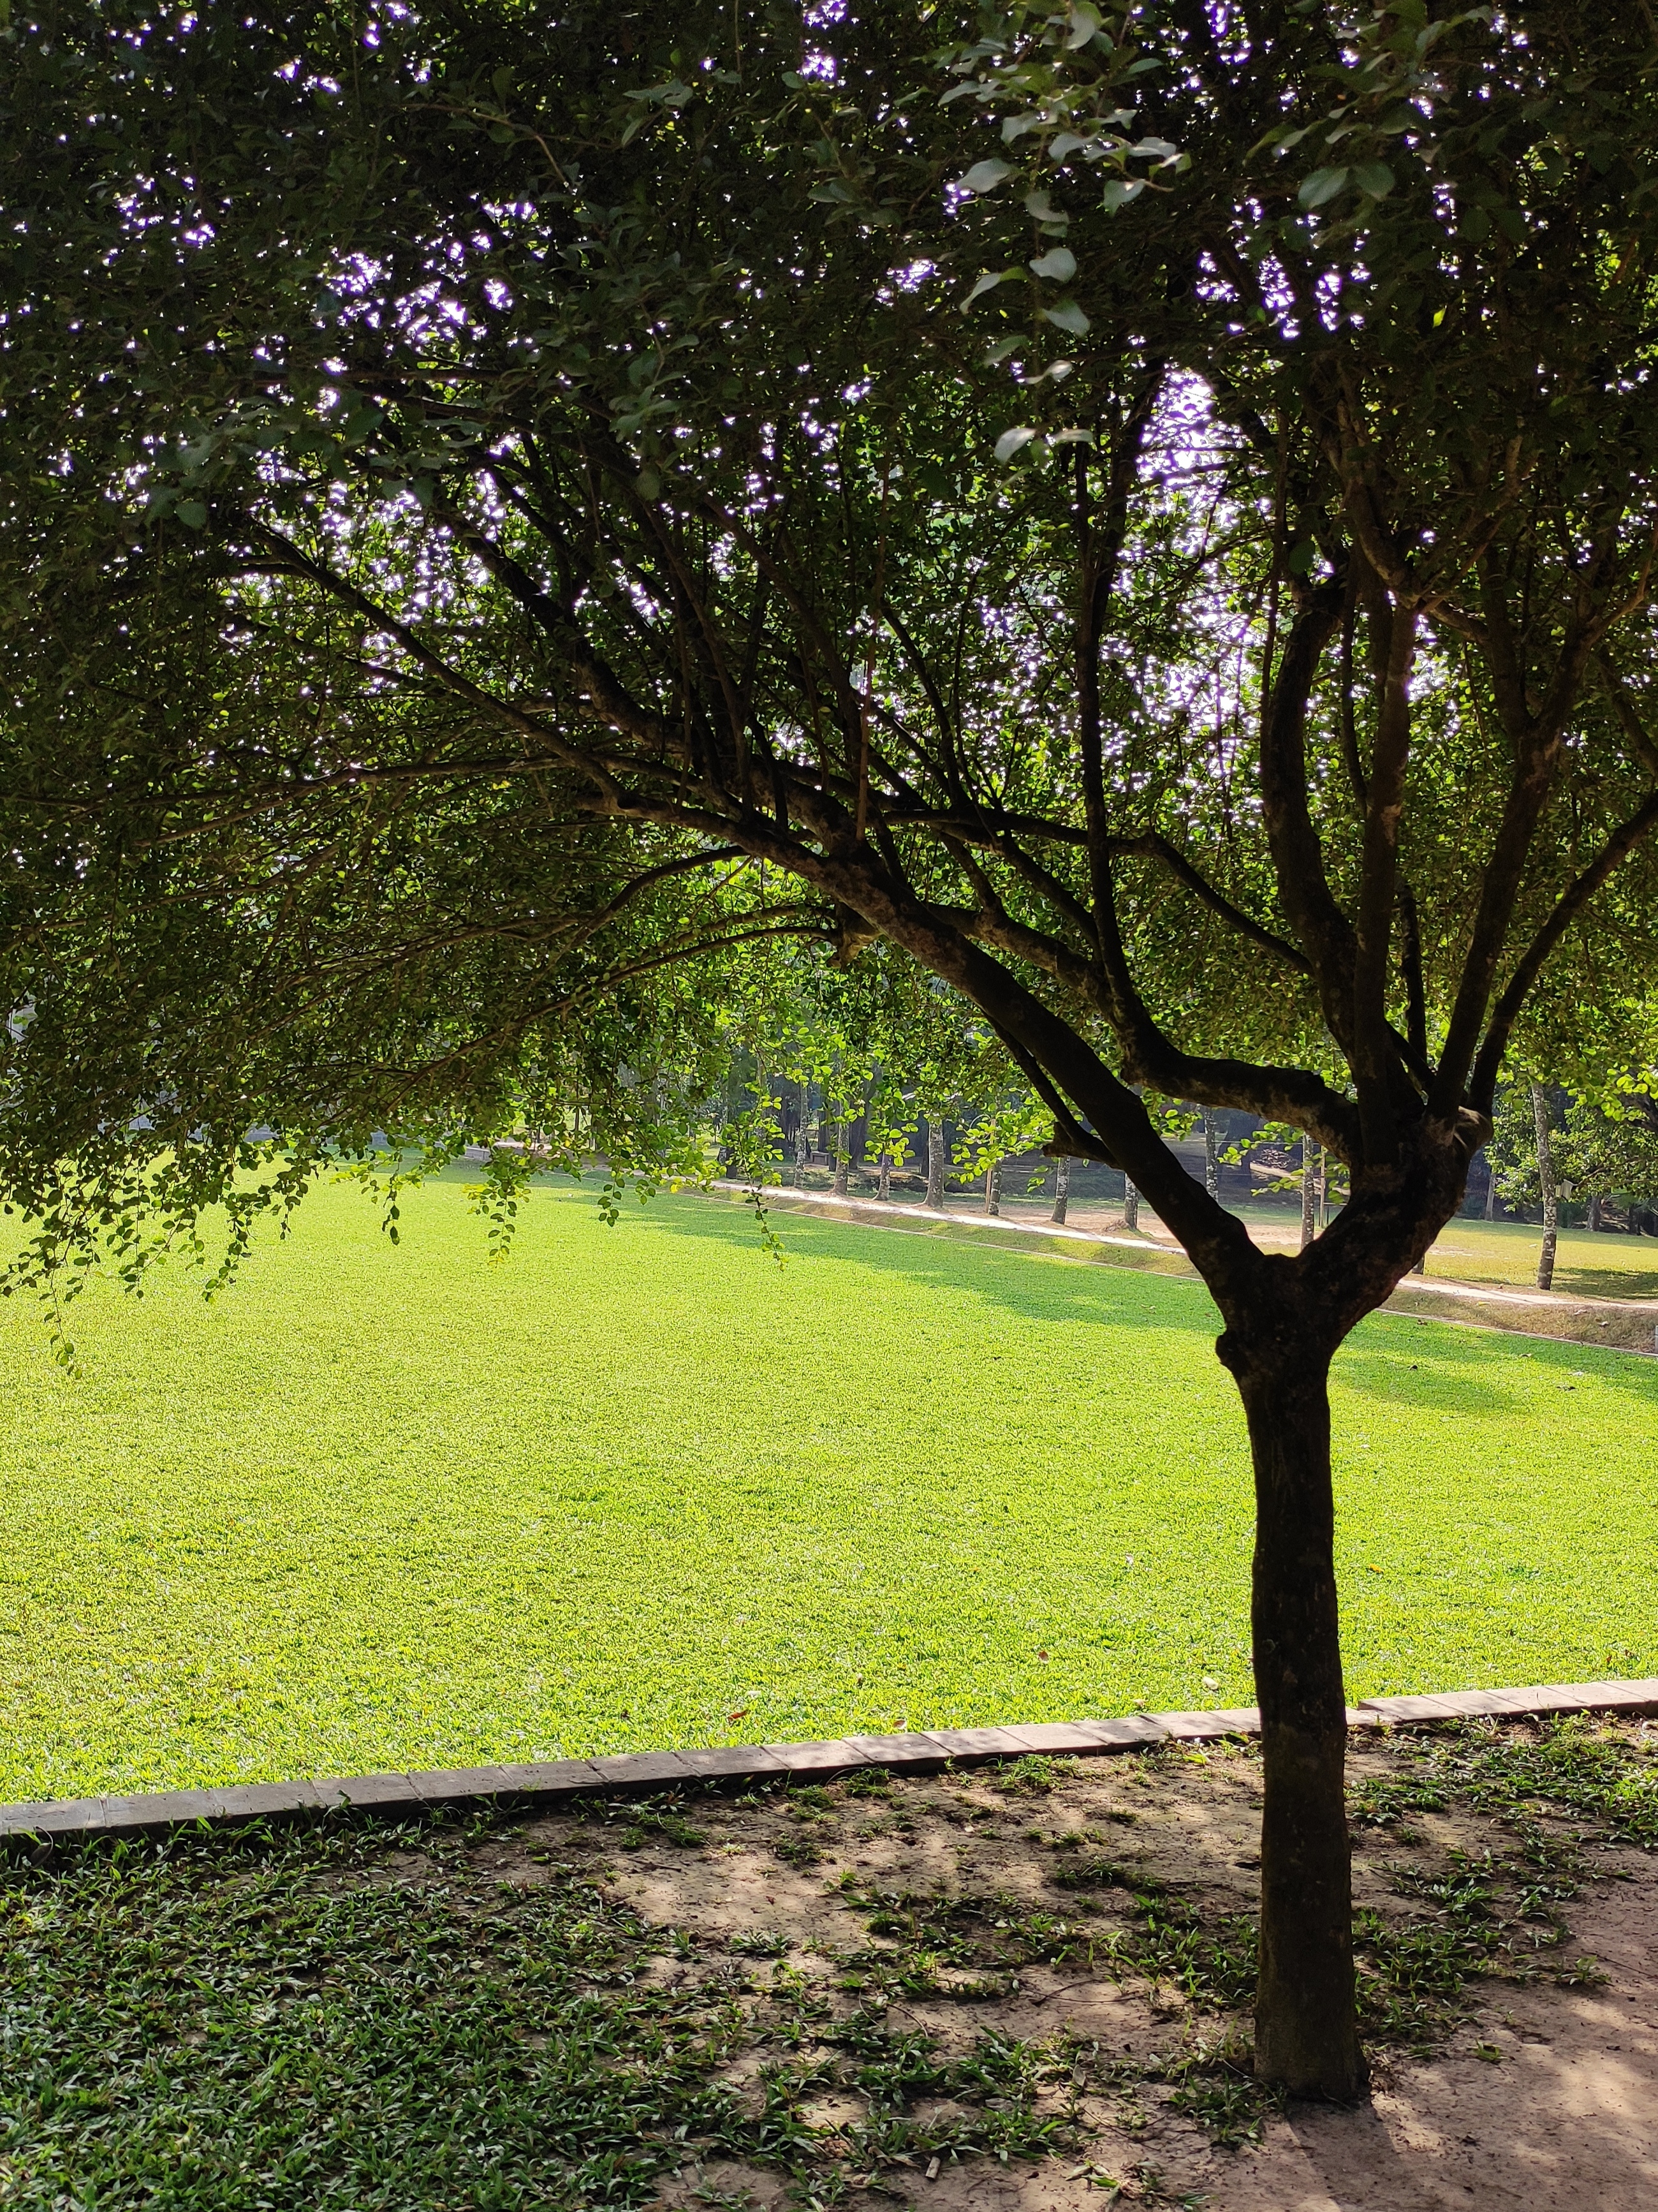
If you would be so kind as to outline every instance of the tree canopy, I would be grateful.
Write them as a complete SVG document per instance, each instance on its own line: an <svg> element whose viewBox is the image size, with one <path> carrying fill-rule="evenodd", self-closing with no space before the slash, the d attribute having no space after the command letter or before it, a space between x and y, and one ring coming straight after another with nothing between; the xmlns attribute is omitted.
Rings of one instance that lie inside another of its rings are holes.
<svg viewBox="0 0 1658 2212"><path fill-rule="evenodd" d="M1604 0L1459 11L1298 0L799 4L173 8L108 1L13 15L6 37L0 604L8 739L4 951L14 1019L0 1166L13 1195L67 1222L130 1209L163 1177L181 1218L248 1166L248 1127L269 1124L290 1172L371 1133L492 1132L527 1098L641 1160L675 1123L733 947L799 936L850 963L879 935L976 1004L1052 1115L1057 1146L1122 1166L1183 1242L1215 1293L1252 1431L1262 1514L1254 1627L1268 1764L1261 2064L1298 2086L1353 2086L1325 1368L1454 1211L1516 1035L1573 1075L1629 1079L1654 1060L1651 830L1658 818L1649 580L1655 528L1654 36L1648 14ZM1304 1132L1347 1164L1351 1199L1299 1261L1266 1258L1164 1146L1141 1092L1243 1109Z"/></svg>

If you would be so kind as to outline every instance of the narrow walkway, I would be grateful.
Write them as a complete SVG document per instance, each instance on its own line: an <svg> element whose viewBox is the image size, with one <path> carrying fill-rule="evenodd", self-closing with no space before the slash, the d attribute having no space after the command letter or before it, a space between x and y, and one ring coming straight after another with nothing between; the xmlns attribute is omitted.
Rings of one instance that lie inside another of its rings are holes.
<svg viewBox="0 0 1658 2212"><path fill-rule="evenodd" d="M1492 1309L1474 1322L1515 1334L1566 1342L1598 1343L1605 1348L1652 1355L1658 1351L1658 1301L1592 1297L1559 1291L1503 1288L1436 1276L1406 1278L1387 1303L1388 1310L1440 1321L1462 1317L1432 1310L1440 1300L1473 1315L1476 1309ZM1181 1247L1163 1231L1162 1237L1038 1222L780 1186L767 1186L759 1194L768 1208L811 1211L864 1224L918 1233L950 1231L1133 1251L1141 1265L1181 1279L1199 1280ZM711 1188L728 1200L747 1200L753 1187L720 1179ZM1555 1325L1526 1328L1519 1316L1555 1317Z"/></svg>

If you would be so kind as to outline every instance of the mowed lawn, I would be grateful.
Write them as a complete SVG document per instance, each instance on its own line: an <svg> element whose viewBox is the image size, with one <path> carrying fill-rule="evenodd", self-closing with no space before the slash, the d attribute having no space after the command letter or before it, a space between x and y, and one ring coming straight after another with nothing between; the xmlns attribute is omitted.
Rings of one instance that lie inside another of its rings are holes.
<svg viewBox="0 0 1658 2212"><path fill-rule="evenodd" d="M1212 1353L1213 1310L1194 1282L975 1245L969 1231L928 1237L787 1218L780 1269L740 1207L683 1195L601 1224L592 1190L538 1189L510 1262L492 1267L459 1177L411 1195L395 1249L358 1192L327 1188L213 1306L177 1268L139 1303L100 1286L72 1311L83 1377L52 1368L38 1313L16 1300L0 1310L9 1387L0 1530L0 1799L479 1761L1246 1701L1249 1483L1241 1413ZM1658 1672L1658 1362L1384 1316L1365 1325L1342 1357L1335 1395L1345 1617L1352 1693Z"/></svg>

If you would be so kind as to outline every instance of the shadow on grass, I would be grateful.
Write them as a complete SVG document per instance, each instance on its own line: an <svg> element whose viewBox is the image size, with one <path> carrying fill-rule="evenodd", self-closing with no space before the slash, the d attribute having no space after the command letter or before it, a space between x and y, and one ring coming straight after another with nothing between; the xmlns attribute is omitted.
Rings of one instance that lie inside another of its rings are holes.
<svg viewBox="0 0 1658 2212"><path fill-rule="evenodd" d="M853 1265L958 1296L966 1293L1031 1321L1094 1322L1116 1328L1162 1329L1202 1338L1212 1352L1220 1318L1204 1285L1191 1278L1146 1273L1090 1253L1086 1258L970 1242L969 1233L871 1227L790 1213L774 1219L786 1251L817 1264ZM1644 1407L1658 1405L1658 1361L1576 1342L1532 1338L1404 1315L1382 1314L1363 1322L1337 1357L1336 1376L1342 1387L1364 1395L1422 1406L1424 1411L1471 1413L1519 1411L1526 1401L1521 1361L1554 1374L1563 1385L1584 1375L1625 1391ZM657 1233L726 1244L757 1244L751 1214L726 1202L682 1196L644 1208L641 1218Z"/></svg>
<svg viewBox="0 0 1658 2212"><path fill-rule="evenodd" d="M1092 1321L1116 1327L1166 1328L1202 1337L1212 1346L1220 1318L1202 1283L1189 1276L1163 1275L1110 1264L1091 1254L1079 1258L969 1241L974 1233L895 1224L893 1228L816 1220L799 1213L778 1213L773 1222L786 1254L819 1264L859 1267L958 1295L969 1294L1030 1321ZM750 1212L724 1201L678 1197L643 1209L644 1222L659 1232L711 1243L759 1246Z"/></svg>

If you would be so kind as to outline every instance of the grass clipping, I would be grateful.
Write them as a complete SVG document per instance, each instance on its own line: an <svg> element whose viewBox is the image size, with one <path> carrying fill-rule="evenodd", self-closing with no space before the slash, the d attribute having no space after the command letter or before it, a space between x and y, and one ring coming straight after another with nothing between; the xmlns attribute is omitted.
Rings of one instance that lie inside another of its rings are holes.
<svg viewBox="0 0 1658 2212"><path fill-rule="evenodd" d="M1040 1759L902 1783L874 1769L823 1784L599 1802L545 1819L501 1813L393 1826L340 1814L278 1832L179 1832L165 1844L41 1847L7 1865L9 2062L0 2091L5 2198L13 2206L342 2203L361 2208L847 2203L857 2199L969 2203L982 2163L1049 2160L1127 2201L1181 2203L1192 2160L1257 2140L1270 2107L1248 2071L1259 1761L1242 1746L1072 1764ZM1356 1744L1352 1765L1363 2022L1376 2062L1480 2038L1492 1983L1593 1983L1599 1970L1572 1945L1568 1907L1584 1885L1658 1844L1658 1756L1635 1729L1570 1723L1473 1729Z"/></svg>

